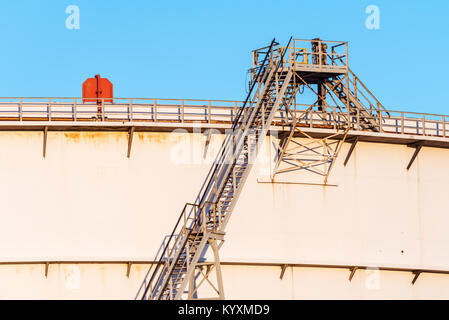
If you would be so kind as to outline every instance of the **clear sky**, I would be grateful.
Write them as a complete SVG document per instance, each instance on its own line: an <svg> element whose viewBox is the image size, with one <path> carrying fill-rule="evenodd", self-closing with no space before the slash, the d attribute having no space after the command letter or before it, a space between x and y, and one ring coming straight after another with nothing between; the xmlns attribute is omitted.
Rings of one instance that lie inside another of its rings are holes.
<svg viewBox="0 0 449 320"><path fill-rule="evenodd" d="M290 36L306 39L317 37L327 40L349 41L350 67L388 109L449 114L448 92L449 56L449 0L412 1L398 0L373 0L267 1L263 0L217 1L151 1L49 0L31 1L16 0L0 2L0 32L2 43L0 57L0 96L41 96L81 97L81 84L87 78L99 74L113 81L115 97L233 99L244 100L246 72L251 63L250 51L269 44L273 37L285 44ZM366 7L372 4L380 8L380 30L370 30L365 27ZM66 29L66 8L71 4L80 8L80 29Z"/></svg>

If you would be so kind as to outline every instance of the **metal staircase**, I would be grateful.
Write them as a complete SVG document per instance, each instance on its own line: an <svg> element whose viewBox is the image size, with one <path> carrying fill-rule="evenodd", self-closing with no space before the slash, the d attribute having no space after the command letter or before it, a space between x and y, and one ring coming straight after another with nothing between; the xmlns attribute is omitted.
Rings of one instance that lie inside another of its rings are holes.
<svg viewBox="0 0 449 320"><path fill-rule="evenodd" d="M358 115L361 128L365 130L379 131L380 124L378 123L379 119L378 115L381 111L385 111L388 114L387 110L383 106L366 87L354 73L348 68L348 81L344 81L344 77L340 76L332 78L325 82L325 84L329 90L333 92L340 100L343 104L349 107L349 111L351 115Z"/></svg>
<svg viewBox="0 0 449 320"><path fill-rule="evenodd" d="M381 131L382 112L388 114L382 105L348 67L348 42L323 41L319 39L305 40L291 38L286 47L281 47L274 39L268 47L253 51L253 61L249 94L233 120L232 128L226 137L194 203L186 203L171 234L164 243L156 259L157 263L150 268L144 281L142 294L139 290L138 297L145 299L194 299L212 292L197 290L206 282L218 299L224 299L224 293L218 252L224 242L225 229L247 178L256 159L257 153L278 110L283 109L292 120L285 124L291 129L280 141L278 156L271 177L272 183L277 175L298 170L304 170L324 177L325 184L341 148L354 122L361 130ZM318 98L304 111L297 110L296 95L304 92L304 88ZM324 136L314 137L303 130L304 126L313 129L315 125L328 126L329 118L335 121L332 130ZM333 108L325 99L328 95L336 104ZM215 270L216 284L212 283L210 275ZM312 112L318 107L318 112ZM312 89L316 84L317 90Z"/></svg>
<svg viewBox="0 0 449 320"><path fill-rule="evenodd" d="M198 289L196 282L198 269L210 247L214 256L218 287L213 286L219 298L224 298L223 286L221 280L221 271L219 263L218 252L224 240L225 229L244 184L254 162L259 148L264 141L267 131L277 110L292 103L296 90L292 90L292 77L294 72L292 67L285 68L283 64L283 53L279 49L279 45L273 40L270 46L265 48L263 59L253 71L251 88L243 106L233 121L232 130L227 135L195 202L186 204L168 240L164 246L157 263L149 272L145 281L145 289L141 297L143 299L180 299L186 297L190 299L197 297Z"/></svg>

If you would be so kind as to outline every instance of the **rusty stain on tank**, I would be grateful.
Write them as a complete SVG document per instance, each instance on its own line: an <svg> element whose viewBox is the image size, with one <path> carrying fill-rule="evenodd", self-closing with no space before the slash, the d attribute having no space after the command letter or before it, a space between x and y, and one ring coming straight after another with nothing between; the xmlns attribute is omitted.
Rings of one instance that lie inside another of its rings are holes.
<svg viewBox="0 0 449 320"><path fill-rule="evenodd" d="M9 139L16 139L20 138L21 139L25 138L29 140L32 138L36 137L36 133L40 139L41 138L43 137L43 132L37 132L17 131L11 131L13 132L7 131L2 131L4 132L0 132L0 137L4 138L3 137L3 136L7 137Z"/></svg>
<svg viewBox="0 0 449 320"><path fill-rule="evenodd" d="M123 141L128 138L126 133L122 132L81 132L83 133L77 132L64 132L63 134L65 139L70 143L87 143L91 142L96 143L104 143L113 140L118 143Z"/></svg>
<svg viewBox="0 0 449 320"><path fill-rule="evenodd" d="M65 132L63 134L65 139L67 139L69 143L80 143L87 142L102 143L107 142L113 140L118 143L128 142L128 132ZM171 133L147 132L135 132L134 134L135 138L137 136L138 140L143 142L158 143L163 143L167 141Z"/></svg>
<svg viewBox="0 0 449 320"><path fill-rule="evenodd" d="M168 139L170 135L170 133L161 132L137 132L137 134L139 142L161 143L167 142Z"/></svg>

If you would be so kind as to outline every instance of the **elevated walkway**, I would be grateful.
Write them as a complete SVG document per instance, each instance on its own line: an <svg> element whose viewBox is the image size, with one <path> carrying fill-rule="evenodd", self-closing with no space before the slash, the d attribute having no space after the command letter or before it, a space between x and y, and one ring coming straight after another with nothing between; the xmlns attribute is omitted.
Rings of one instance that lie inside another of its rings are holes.
<svg viewBox="0 0 449 320"><path fill-rule="evenodd" d="M114 98L117 102L113 104L105 104L102 116L98 117L96 104L81 104L81 98L0 98L0 131L42 131L46 128L51 131L127 131L133 127L136 131L149 132L169 132L179 127L192 132L194 124L197 130L215 129L223 132L231 127L234 119L242 105L242 101L220 100L158 99ZM348 116L351 120L350 136L359 136L364 141L384 143L407 144L419 140L435 146L444 148L449 147L449 115L388 110L372 117L375 122L380 124L378 131L364 129L357 114ZM299 114L309 112L299 121L299 126L316 137L333 131L343 120L340 110L334 106L328 106L326 111L307 110L310 105L294 104L291 108ZM282 110L278 110L273 119L270 130L287 131L291 117Z"/></svg>

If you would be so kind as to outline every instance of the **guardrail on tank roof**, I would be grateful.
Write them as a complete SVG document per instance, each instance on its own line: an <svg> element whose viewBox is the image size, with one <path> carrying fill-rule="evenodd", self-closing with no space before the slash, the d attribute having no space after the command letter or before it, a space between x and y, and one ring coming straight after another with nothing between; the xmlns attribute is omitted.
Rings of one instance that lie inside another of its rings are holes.
<svg viewBox="0 0 449 320"><path fill-rule="evenodd" d="M17 122L40 121L48 122L65 121L74 122L74 125L90 122L148 122L171 123L191 123L195 122L231 124L242 105L242 101L232 100L171 99L143 98L114 98L114 103L103 103L99 106L95 103L83 103L82 98L63 98L59 97L49 98L2 97L0 101L0 123L11 121ZM376 131L382 133L408 134L422 136L449 137L449 116L437 114L387 110L379 110L370 117L377 123ZM292 112L302 116L298 124L302 127L335 129L345 121L344 117L349 117L352 131L365 131L363 124L358 113L352 113L342 107L326 106L324 111L314 109L306 111L310 105L302 104L296 104ZM279 110L273 119L274 125L288 125L292 118L291 114L287 115L285 111Z"/></svg>

